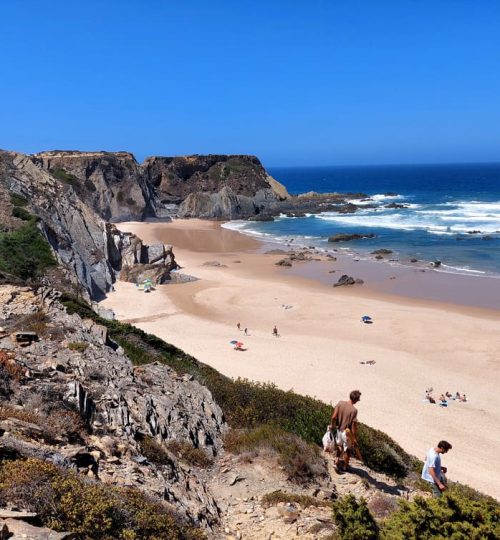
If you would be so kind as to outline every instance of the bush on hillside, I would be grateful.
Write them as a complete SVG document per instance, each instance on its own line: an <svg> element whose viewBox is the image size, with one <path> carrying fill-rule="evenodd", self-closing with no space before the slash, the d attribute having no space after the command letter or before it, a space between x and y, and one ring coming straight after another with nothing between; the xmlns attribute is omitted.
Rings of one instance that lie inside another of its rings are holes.
<svg viewBox="0 0 500 540"><path fill-rule="evenodd" d="M378 527L368 508L366 501L362 497L359 501L352 495L348 495L333 504L333 514L335 522L338 528L338 538L341 540L375 540L379 538Z"/></svg>
<svg viewBox="0 0 500 540"><path fill-rule="evenodd" d="M25 225L16 230L9 232L0 233L0 270L20 278L24 280L29 279L35 279L41 276L47 268L56 264L51 250L48 244L42 236L36 225L36 221L32 220Z"/></svg>
<svg viewBox="0 0 500 540"><path fill-rule="evenodd" d="M29 201L17 193L11 192L10 195L10 201L13 206L19 207L23 207L27 206L28 202Z"/></svg>
<svg viewBox="0 0 500 540"><path fill-rule="evenodd" d="M24 221L29 221L34 218L33 217L28 211L21 207L15 206L14 206L12 210L12 216L16 218L20 219Z"/></svg>
<svg viewBox="0 0 500 540"><path fill-rule="evenodd" d="M409 538L417 538L421 540L429 540L439 538L452 538L458 540L492 540L500 538L500 506L498 502L491 498L480 495L469 488L458 485L450 488L441 499L416 497L413 503L400 499L400 508L384 522L382 530L382 538L386 540L405 540Z"/></svg>
<svg viewBox="0 0 500 540"><path fill-rule="evenodd" d="M50 172L54 177L63 182L70 185L77 190L81 188L80 182L78 178L64 169L59 167L50 168Z"/></svg>
<svg viewBox="0 0 500 540"><path fill-rule="evenodd" d="M173 439L167 442L166 445L169 451L173 453L178 459L190 465L202 468L206 468L213 464L213 460L203 449L193 447L190 443Z"/></svg>
<svg viewBox="0 0 500 540"><path fill-rule="evenodd" d="M64 530L73 532L79 540L90 538L97 540L155 540L160 538L166 540L202 539L206 537L200 530L185 526L178 522L172 512L164 503L150 499L142 492L132 489L120 489L81 478L76 473L59 468L50 463L34 459L5 462L0 468L0 502L3 506L10 504L37 513L43 524L56 530Z"/></svg>
<svg viewBox="0 0 500 540"><path fill-rule="evenodd" d="M289 480L298 483L306 483L321 476L326 476L327 472L326 463L320 452L319 447L306 442L295 434L290 433L271 425L264 425L248 430L230 430L225 437L225 448L230 452L237 454L245 453L256 456L262 453L271 453L276 455L279 464Z"/></svg>
<svg viewBox="0 0 500 540"><path fill-rule="evenodd" d="M295 434L311 443L319 444L331 416L331 406L313 398L278 389L274 384L264 383L254 383L244 379L232 380L168 343L131 325L102 319L86 304L66 295L62 300L69 313L77 313L84 318L90 318L107 327L111 338L121 345L132 362L139 365L156 361L166 364L181 374L189 373L210 390L215 400L223 411L227 421L232 428L244 428L249 429L268 424ZM381 432L360 423L359 438L360 449L366 465L376 471L383 472L396 477L404 477L412 468L416 460L409 455L394 441Z"/></svg>

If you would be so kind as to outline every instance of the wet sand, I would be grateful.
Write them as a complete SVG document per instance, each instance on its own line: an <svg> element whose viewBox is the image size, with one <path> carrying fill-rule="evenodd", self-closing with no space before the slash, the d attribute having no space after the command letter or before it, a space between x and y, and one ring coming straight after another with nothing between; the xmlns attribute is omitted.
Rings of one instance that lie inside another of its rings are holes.
<svg viewBox="0 0 500 540"><path fill-rule="evenodd" d="M113 309L120 320L127 320L177 346L227 375L261 381L273 381L281 387L317 397L331 404L346 397L351 389L359 388L363 394L358 407L360 420L389 434L408 451L422 458L427 450L441 439L449 440L454 448L443 458L451 479L461 481L500 499L500 482L496 459L500 446L500 399L499 392L500 311L395 295L387 281L407 280L411 287L413 270L392 280L367 271L362 261L311 262L295 264L291 269L283 269L273 264L283 256L263 254L266 248L254 239L220 227L219 223L195 220L178 220L171 223L119 223L120 230L134 232L147 243L171 243L182 273L196 276L199 281L161 286L146 296L132 284L119 283L103 304ZM468 403L451 402L448 408L422 403L424 389L434 386L436 398L444 391L467 393ZM342 271L342 264L360 265L355 277L364 277L366 285L350 288L334 288L330 285ZM229 343L233 339L244 341L246 351L235 351ZM367 325L360 322L360 316L371 315L375 323ZM249 336L236 329L236 322L248 328ZM436 272L420 273L425 283ZM280 338L273 337L272 328L277 324ZM218 261L222 266L205 266L208 261ZM375 365L360 364L375 359ZM394 270L387 265L382 272ZM438 287L444 289L445 279Z"/></svg>

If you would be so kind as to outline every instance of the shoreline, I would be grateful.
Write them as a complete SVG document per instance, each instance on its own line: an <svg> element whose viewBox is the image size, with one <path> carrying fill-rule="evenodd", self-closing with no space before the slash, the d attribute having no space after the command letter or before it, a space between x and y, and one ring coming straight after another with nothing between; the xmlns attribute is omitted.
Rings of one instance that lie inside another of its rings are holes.
<svg viewBox="0 0 500 540"><path fill-rule="evenodd" d="M352 290L331 287L306 275L296 275L274 264L281 256L261 253L265 248L258 240L221 227L221 223L198 220L177 220L171 223L120 223L118 228L134 232L147 243L161 242L173 244L176 258L185 273L199 277L198 281L160 286L150 296L139 293L133 284L118 282L103 304L114 310L119 320L127 320L147 332L155 334L230 377L242 377L261 382L272 381L285 390L292 388L299 393L315 396L327 403L334 403L356 388L364 392L359 407L360 420L387 433L408 451L420 457L439 440L448 438L454 447L445 460L451 480L459 480L500 499L499 476L490 470L499 449L500 431L499 362L498 311L392 296L371 290L367 283ZM424 390L433 385L437 395L444 391L467 393L468 403L452 402L448 408L422 403ZM235 352L229 342L236 338L244 341L248 351ZM374 316L374 325L365 325L359 322L363 314ZM278 340L270 334L274 323L278 326L281 336ZM236 322L249 329L248 337L236 329ZM475 443L471 444L471 431L469 426L474 426ZM377 363L372 366L360 363L374 359ZM204 265L215 259L221 266Z"/></svg>
<svg viewBox="0 0 500 540"><path fill-rule="evenodd" d="M370 252L355 251L341 244L337 247L333 244L327 247L315 247L325 255L329 253L337 258L336 264L331 266L336 272L332 275L325 271L325 264L310 261L307 265L300 263L289 269L283 269L287 274L299 276L318 281L330 286L344 273L365 280L363 287L349 287L349 292L362 296L370 296L385 297L388 301L397 302L409 300L426 303L430 306L439 307L445 305L452 310L473 310L477 316L484 316L490 318L500 318L500 275L481 275L474 272L465 273L432 268L429 262L420 261L415 264L408 262L386 258L379 260L368 256ZM239 233L260 243L267 249L280 248L286 250L300 249L307 250L308 246L301 243L288 243L272 240L264 239L246 231L228 227L227 229Z"/></svg>

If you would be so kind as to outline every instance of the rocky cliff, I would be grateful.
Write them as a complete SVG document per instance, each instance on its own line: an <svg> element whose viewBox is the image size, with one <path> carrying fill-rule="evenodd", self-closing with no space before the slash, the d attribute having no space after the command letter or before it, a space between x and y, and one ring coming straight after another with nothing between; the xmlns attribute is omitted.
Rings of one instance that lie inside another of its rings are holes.
<svg viewBox="0 0 500 540"><path fill-rule="evenodd" d="M19 457L43 459L113 485L140 486L145 493L173 504L178 512L194 524L212 526L219 518L219 508L199 477L201 471L176 458L175 451L165 452L164 464L158 465L144 457L145 448L144 441L156 441L160 446L172 440L197 449L205 455L208 464L221 449L223 435L227 428L221 411L208 390L188 376L179 375L167 366L152 364L134 368L122 348L108 338L106 328L75 314L69 315L58 300L59 294L50 289L41 289L37 292L28 288L0 284L0 456L15 455ZM19 343L9 335L15 331L26 328L36 320L36 338L30 343Z"/></svg>
<svg viewBox="0 0 500 540"><path fill-rule="evenodd" d="M151 157L138 165L133 155L127 152L102 152L48 151L31 156L33 162L63 182L72 186L78 196L102 218L112 222L156 218L168 219L169 215L218 219L245 218L259 214L275 203L290 197L284 187L269 176L258 159L254 156L238 155L218 155L175 157Z"/></svg>
<svg viewBox="0 0 500 540"><path fill-rule="evenodd" d="M218 219L234 219L250 217L259 214L271 204L289 197L285 188L269 176L259 160L255 156L237 155L207 155L170 158L156 157L148 158L143 165L150 182L157 190L162 202L179 204L178 217L196 217Z"/></svg>
<svg viewBox="0 0 500 540"><path fill-rule="evenodd" d="M85 201L78 187L62 179L43 168L39 160L13 152L0 152L0 196L4 202L2 225L8 228L19 226L31 215L38 217L38 227L54 251L62 274L88 300L101 300L109 290L122 268L137 265L155 264L155 282L162 282L168 278L170 270L176 268L171 246L145 247L140 240L133 235L122 233L99 216ZM18 214L8 198L16 197L26 205ZM20 214L21 218L11 218Z"/></svg>
<svg viewBox="0 0 500 540"><path fill-rule="evenodd" d="M68 151L50 151L36 154L32 156L32 160L61 181L71 185L80 198L100 216L104 219L112 222L121 221L142 220L151 217L164 217L161 206L148 179L143 173L143 169L137 162L132 154L127 152L90 152Z"/></svg>

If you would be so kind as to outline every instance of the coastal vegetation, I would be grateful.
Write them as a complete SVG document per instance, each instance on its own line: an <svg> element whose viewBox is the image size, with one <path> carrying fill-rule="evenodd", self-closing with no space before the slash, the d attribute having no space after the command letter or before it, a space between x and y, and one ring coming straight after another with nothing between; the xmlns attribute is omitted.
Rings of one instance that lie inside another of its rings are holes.
<svg viewBox="0 0 500 540"><path fill-rule="evenodd" d="M459 484L454 484L441 499L417 497L412 502L400 499L398 509L390 513L386 519L375 520L364 499L357 500L354 496L348 495L333 504L333 516L338 529L338 538L342 540L350 540L354 538L361 540L399 540L414 539L429 540L439 538L451 538L459 540L493 540L500 537L500 506L497 501Z"/></svg>
<svg viewBox="0 0 500 540"><path fill-rule="evenodd" d="M56 261L48 244L41 234L36 224L36 218L29 215L22 207L13 207L19 212L23 211L23 218L19 215L15 216L29 222L15 230L0 233L0 270L24 280L31 279L35 279L41 277L47 268L56 264Z"/></svg>
<svg viewBox="0 0 500 540"><path fill-rule="evenodd" d="M149 498L141 491L130 488L117 488L85 479L73 472L48 462L31 458L26 460L4 461L0 467L0 505L10 504L37 513L44 526L59 530L71 530L75 539L117 540L161 539L168 540L200 540L206 537L201 530L183 525L177 520L175 515L165 503Z"/></svg>

